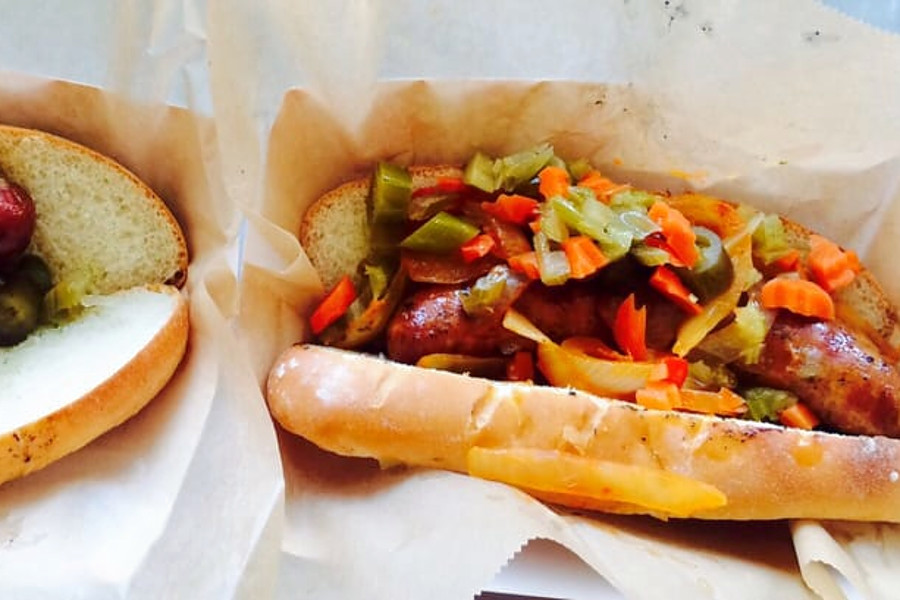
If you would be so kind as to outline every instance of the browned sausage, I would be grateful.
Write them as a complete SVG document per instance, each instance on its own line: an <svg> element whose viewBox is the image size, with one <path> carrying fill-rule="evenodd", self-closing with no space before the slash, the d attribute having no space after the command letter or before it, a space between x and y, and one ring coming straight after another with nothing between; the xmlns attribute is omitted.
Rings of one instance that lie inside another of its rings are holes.
<svg viewBox="0 0 900 600"><path fill-rule="evenodd" d="M760 383L794 392L827 424L845 433L900 436L900 376L894 366L883 359L876 347L869 339L835 322L813 321L785 314L778 317L769 332L759 363L744 367Z"/></svg>
<svg viewBox="0 0 900 600"><path fill-rule="evenodd" d="M485 356L531 346L502 327L502 311L476 318L469 317L462 308L461 291L455 287L444 286L428 288L415 294L405 301L389 324L387 332L387 357L411 364L426 353L456 353ZM529 287L513 305L540 330L558 342L572 336L595 336L611 343L611 329L616 310L624 297L604 293L589 282L573 282L552 288L536 284ZM674 305L654 295L651 290L638 301L645 302L648 310L647 331L648 344L655 348L665 348L671 344L683 315Z"/></svg>
<svg viewBox="0 0 900 600"><path fill-rule="evenodd" d="M461 289L447 286L431 286L415 293L404 301L388 325L386 336L387 356L393 360L406 363L414 363L422 356L434 353L456 353L477 356L487 356L496 354L503 348L513 349L522 343L521 338L502 327L502 313L498 312L471 318L463 309Z"/></svg>

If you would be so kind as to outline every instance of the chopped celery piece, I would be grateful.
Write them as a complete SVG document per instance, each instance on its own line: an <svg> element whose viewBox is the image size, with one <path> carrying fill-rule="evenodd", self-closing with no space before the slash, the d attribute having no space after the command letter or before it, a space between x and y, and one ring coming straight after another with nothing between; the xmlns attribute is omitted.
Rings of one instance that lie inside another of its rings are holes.
<svg viewBox="0 0 900 600"><path fill-rule="evenodd" d="M557 242L561 242L568 238L568 227L558 213L553 203L547 202L541 204L540 211L540 227L550 240Z"/></svg>
<svg viewBox="0 0 900 600"><path fill-rule="evenodd" d="M791 249L788 243L783 224L779 216L772 214L765 216L753 232L752 236L753 248L753 255L761 260L765 265L787 254Z"/></svg>
<svg viewBox="0 0 900 600"><path fill-rule="evenodd" d="M47 322L58 324L78 313L81 308L83 298L86 294L88 283L86 277L76 276L61 281L52 287L44 296L42 302L42 319Z"/></svg>
<svg viewBox="0 0 900 600"><path fill-rule="evenodd" d="M375 169L372 182L370 199L372 215L372 221L377 224L402 222L406 219L408 206L412 190L412 180L408 171L403 167L384 162L379 162Z"/></svg>
<svg viewBox="0 0 900 600"><path fill-rule="evenodd" d="M629 209L619 213L619 219L633 234L636 239L643 239L648 235L662 230L654 221L649 218L646 211Z"/></svg>
<svg viewBox="0 0 900 600"><path fill-rule="evenodd" d="M765 387L753 387L743 391L742 395L748 406L748 417L753 420L760 421L777 422L779 413L797 403L799 399L796 395L788 391Z"/></svg>
<svg viewBox="0 0 900 600"><path fill-rule="evenodd" d="M554 197L549 200L559 216L568 227L592 238L599 244L605 256L612 261L622 257L629 251L633 240L633 235L619 220L615 212L594 197L582 198L578 206L570 200Z"/></svg>
<svg viewBox="0 0 900 600"><path fill-rule="evenodd" d="M570 275L570 268L568 259L562 250L552 250L550 246L550 240L542 231L534 235L534 244L541 281L547 286L561 285L567 281Z"/></svg>
<svg viewBox="0 0 900 600"><path fill-rule="evenodd" d="M534 148L497 159L494 163L494 174L497 187L509 192L513 191L520 185L530 180L537 175L542 168L554 157L553 147L545 143Z"/></svg>
<svg viewBox="0 0 900 600"><path fill-rule="evenodd" d="M729 370L725 365L718 364L712 365L702 360L689 362L688 371L688 383L692 388L713 391L717 391L722 388L733 389L737 384L737 379L734 373Z"/></svg>
<svg viewBox="0 0 900 600"><path fill-rule="evenodd" d="M457 249L479 233L479 229L475 226L446 212L440 212L418 228L399 244L402 248L436 254L447 254Z"/></svg>
<svg viewBox="0 0 900 600"><path fill-rule="evenodd" d="M614 194L610 200L610 207L618 211L634 210L646 213L649 209L660 197L649 192L637 190L626 190Z"/></svg>
<svg viewBox="0 0 900 600"><path fill-rule="evenodd" d="M466 290L461 294L461 301L464 311L470 316L475 316L492 312L495 305L503 298L506 290L507 271L499 269L493 269L486 274L480 277Z"/></svg>
<svg viewBox="0 0 900 600"><path fill-rule="evenodd" d="M755 364L758 360L773 319L772 314L765 311L756 303L751 303L746 306L735 308L734 313L735 317L733 321L724 327L706 336L697 347L698 351L715 358L725 363L740 361L747 364Z"/></svg>
<svg viewBox="0 0 900 600"><path fill-rule="evenodd" d="M463 179L465 183L489 193L494 192L497 188L496 179L494 175L494 160L480 151L475 153L466 166L464 172Z"/></svg>

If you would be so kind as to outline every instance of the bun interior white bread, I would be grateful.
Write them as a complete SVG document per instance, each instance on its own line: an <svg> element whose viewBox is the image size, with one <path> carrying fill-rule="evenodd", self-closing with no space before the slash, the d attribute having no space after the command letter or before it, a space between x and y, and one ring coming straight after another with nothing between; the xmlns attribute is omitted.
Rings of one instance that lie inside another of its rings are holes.
<svg viewBox="0 0 900 600"><path fill-rule="evenodd" d="M189 333L188 301L181 290L188 272L188 248L181 228L163 201L133 174L108 157L66 139L30 129L0 126L0 169L7 179L24 187L34 200L37 217L29 251L46 261L55 281L82 276L87 291L80 314L58 325L44 324L18 344L0 349L0 375L3 409L0 413L0 483L25 475L75 451L136 413L160 392L176 371L186 351Z"/></svg>

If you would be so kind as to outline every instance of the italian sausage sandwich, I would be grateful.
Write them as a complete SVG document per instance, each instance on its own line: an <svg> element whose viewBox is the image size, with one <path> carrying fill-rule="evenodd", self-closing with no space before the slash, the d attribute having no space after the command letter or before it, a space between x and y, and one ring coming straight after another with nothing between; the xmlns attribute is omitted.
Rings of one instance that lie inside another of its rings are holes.
<svg viewBox="0 0 900 600"><path fill-rule="evenodd" d="M188 302L181 290L187 276L188 252L182 229L161 199L134 175L108 157L66 139L31 129L0 126L0 402L0 483L25 475L73 452L135 414L162 390L175 372L186 351L189 329Z"/></svg>
<svg viewBox="0 0 900 600"><path fill-rule="evenodd" d="M852 251L784 217L703 194L646 191L611 180L584 160L563 161L548 144L495 159L479 152L462 167L377 165L371 177L347 183L319 198L305 214L298 238L327 290L308 318L312 339L286 349L273 366L267 381L267 404L281 426L331 452L396 464L452 470L511 484L551 504L607 512L734 520L800 518L900 521L900 335L896 312L873 276Z"/></svg>

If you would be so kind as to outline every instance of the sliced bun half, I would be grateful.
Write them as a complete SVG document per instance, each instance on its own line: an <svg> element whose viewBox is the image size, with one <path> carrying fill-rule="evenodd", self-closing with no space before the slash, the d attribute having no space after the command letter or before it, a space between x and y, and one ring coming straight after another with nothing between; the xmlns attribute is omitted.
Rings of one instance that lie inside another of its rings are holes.
<svg viewBox="0 0 900 600"><path fill-rule="evenodd" d="M60 325L43 325L16 346L0 348L0 375L3 409L0 413L0 484L38 469L82 447L138 412L166 386L185 355L189 334L189 307L181 288L187 278L188 250L182 230L166 204L144 183L115 161L79 144L44 132L0 125L0 172L30 192L38 218L29 250L47 262L55 282L77 277L87 284L83 309Z"/></svg>

